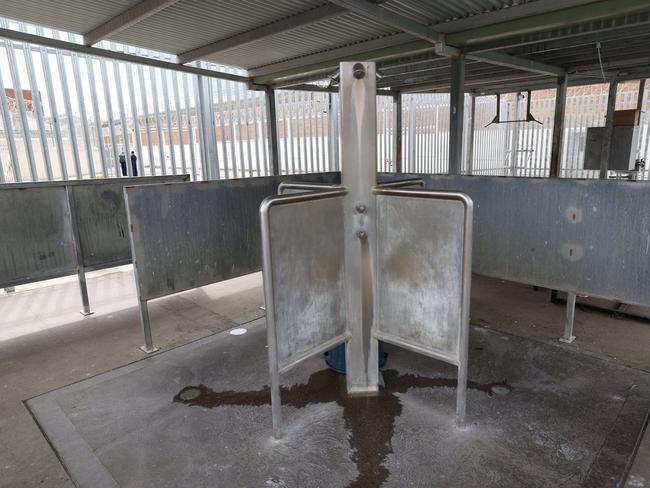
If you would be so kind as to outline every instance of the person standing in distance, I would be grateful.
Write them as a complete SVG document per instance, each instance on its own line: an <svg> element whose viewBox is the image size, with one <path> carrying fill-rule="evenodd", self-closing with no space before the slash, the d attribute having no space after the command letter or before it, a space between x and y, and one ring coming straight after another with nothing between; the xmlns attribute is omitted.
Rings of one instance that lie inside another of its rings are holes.
<svg viewBox="0 0 650 488"><path fill-rule="evenodd" d="M130 157L131 161L132 169L132 175L135 176L133 177L138 176L137 165L137 157L134 152L135 151L131 151Z"/></svg>
<svg viewBox="0 0 650 488"><path fill-rule="evenodd" d="M122 151L119 156L119 161L121 168L122 176L128 176L126 162L126 157L124 153L124 151Z"/></svg>

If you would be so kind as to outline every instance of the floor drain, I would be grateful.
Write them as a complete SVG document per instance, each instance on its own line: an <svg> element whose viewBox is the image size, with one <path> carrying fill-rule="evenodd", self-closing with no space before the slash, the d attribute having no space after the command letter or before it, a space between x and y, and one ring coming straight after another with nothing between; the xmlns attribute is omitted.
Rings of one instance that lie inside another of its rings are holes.
<svg viewBox="0 0 650 488"><path fill-rule="evenodd" d="M200 396L201 392L198 388L188 388L180 394L180 398L185 401L190 401L195 399Z"/></svg>
<svg viewBox="0 0 650 488"><path fill-rule="evenodd" d="M504 395L509 394L511 390L507 386L501 385L495 385L490 388L490 389L493 394L500 395Z"/></svg>

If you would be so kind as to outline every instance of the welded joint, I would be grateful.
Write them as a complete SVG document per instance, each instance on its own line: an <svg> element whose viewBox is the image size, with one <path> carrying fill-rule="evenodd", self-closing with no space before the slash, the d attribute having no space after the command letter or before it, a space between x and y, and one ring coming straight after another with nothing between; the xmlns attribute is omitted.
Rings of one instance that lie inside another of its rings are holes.
<svg viewBox="0 0 650 488"><path fill-rule="evenodd" d="M434 51L436 55L448 57L456 57L462 55L462 50L458 48L451 46L447 45L443 37L443 40L435 43Z"/></svg>

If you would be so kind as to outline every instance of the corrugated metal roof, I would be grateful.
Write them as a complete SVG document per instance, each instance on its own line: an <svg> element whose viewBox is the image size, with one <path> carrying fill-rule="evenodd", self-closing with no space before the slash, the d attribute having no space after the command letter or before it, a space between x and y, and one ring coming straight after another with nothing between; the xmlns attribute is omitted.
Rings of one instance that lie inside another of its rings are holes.
<svg viewBox="0 0 650 488"><path fill-rule="evenodd" d="M396 31L352 13L313 24L217 54L208 58L215 62L229 64L239 64L248 69L300 56L360 42L396 33Z"/></svg>
<svg viewBox="0 0 650 488"><path fill-rule="evenodd" d="M650 38L650 3L639 2L618 8L615 0L386 0L375 2L383 9L418 22L434 25L434 29L447 33L469 31L470 41L462 40L464 35L449 35L451 45L467 45L468 52L496 50L552 65L541 70L544 83L554 83L560 66L572 73L584 67L583 77L593 76L594 67L599 69L595 40L602 40L602 56L605 64L634 74L650 72L647 61L647 42ZM381 50L380 54L371 56L382 63L399 58L399 65L387 70L387 77L381 84L408 88L408 84L448 83L448 69L412 58L433 50L432 44L413 37L354 13L338 13L337 7L327 9L326 18L301 23L299 27L208 55L202 58L216 63L252 69L249 74L262 83L298 83L327 73L343 57L367 51ZM162 52L178 54L293 17L330 4L325 0L181 0L108 37L112 41ZM79 34L87 32L136 4L142 0L0 0L0 15ZM498 87L499 76L507 83L528 78L539 85L540 70L526 71L525 63L508 68L481 63L474 65L468 63L467 74L468 82ZM526 26L521 33L504 28L496 38L489 32L473 38L481 28L511 20L515 23L530 16L571 7L580 8L566 25ZM591 5L601 5L599 12L588 20ZM572 35L585 39L571 42ZM628 34L627 25L635 29Z"/></svg>
<svg viewBox="0 0 650 488"><path fill-rule="evenodd" d="M307 11L323 4L323 0L275 0L271 2L261 2L257 0L218 1L210 0L183 0L125 30L112 37L115 41L176 54L222 39ZM236 66L243 66L238 62Z"/></svg>
<svg viewBox="0 0 650 488"><path fill-rule="evenodd" d="M392 12L409 17L414 20L434 24L457 20L513 6L531 2L537 0L456 0L452 1L446 0L391 0L381 4L382 7Z"/></svg>
<svg viewBox="0 0 650 488"><path fill-rule="evenodd" d="M140 2L141 0L56 0L41 1L34 0L1 0L0 5L0 14L4 17L79 34L84 33Z"/></svg>

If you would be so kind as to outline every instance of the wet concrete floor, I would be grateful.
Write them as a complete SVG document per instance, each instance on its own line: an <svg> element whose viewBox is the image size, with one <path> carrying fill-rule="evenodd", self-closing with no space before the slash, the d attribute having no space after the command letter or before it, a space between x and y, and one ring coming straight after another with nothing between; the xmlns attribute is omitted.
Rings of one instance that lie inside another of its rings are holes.
<svg viewBox="0 0 650 488"><path fill-rule="evenodd" d="M623 478L649 405L650 378L647 373L583 354L483 328L473 328L471 335L467 429L455 428L455 367L390 346L388 364L383 374L386 387L375 397L347 397L342 376L325 369L322 358L313 358L283 377L283 439L272 439L264 326L262 319L239 337L225 332L35 398L27 404L78 486L163 487L167 486L276 487L402 487L406 486L485 487L615 487Z"/></svg>

